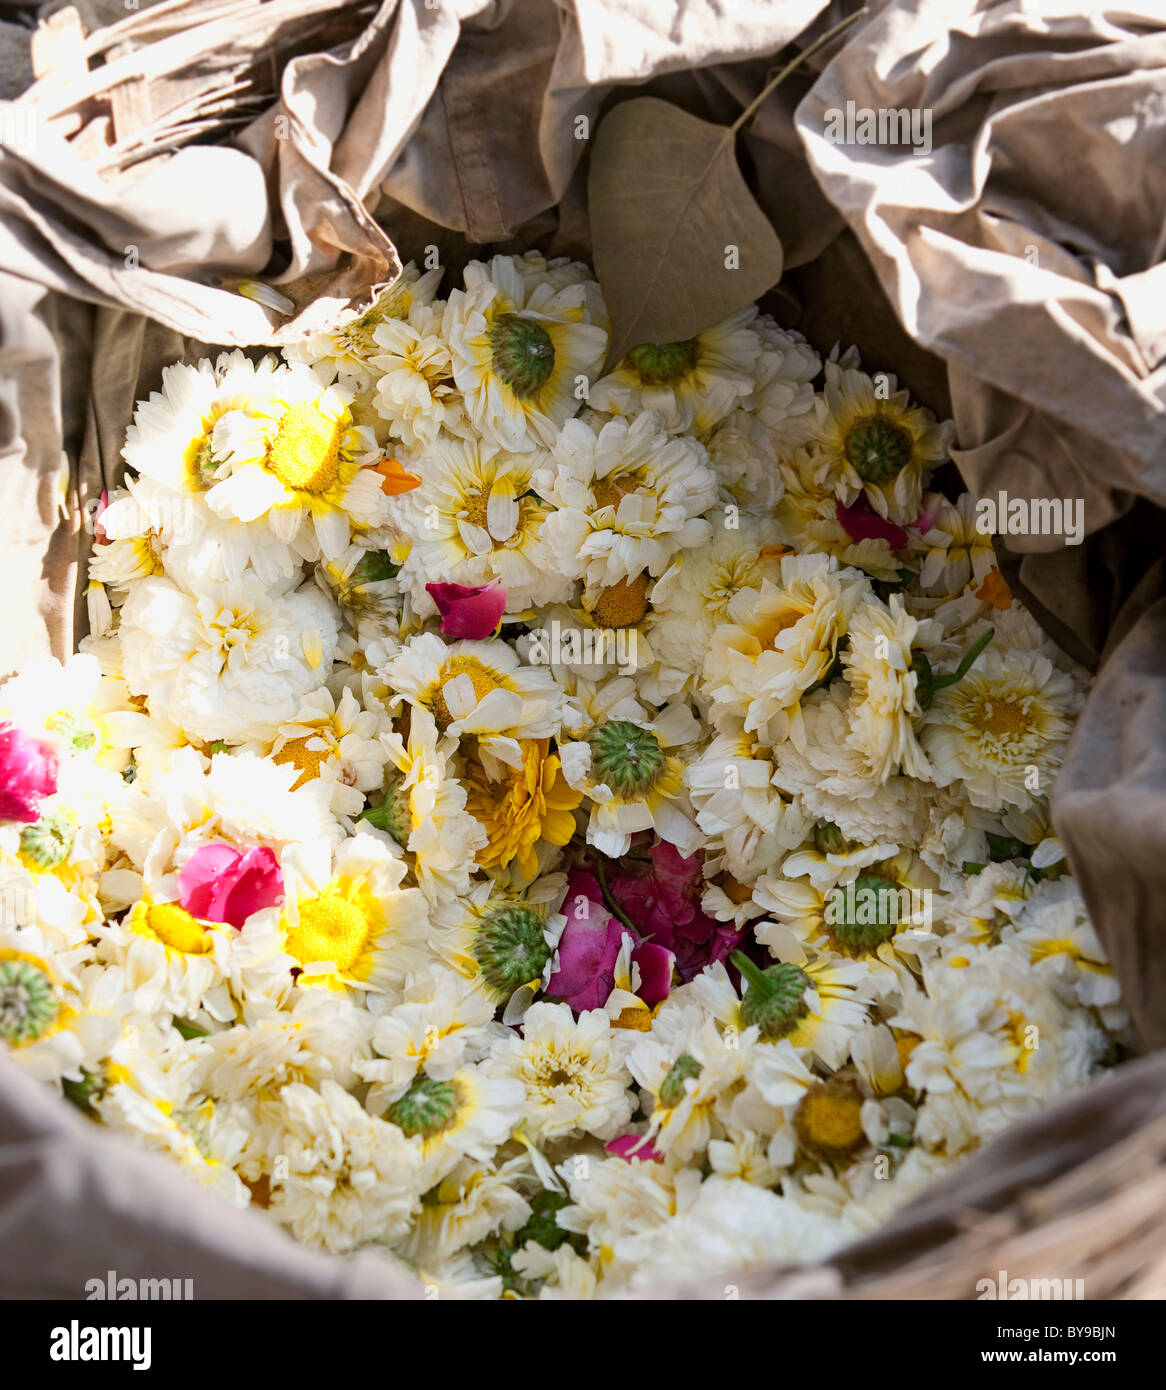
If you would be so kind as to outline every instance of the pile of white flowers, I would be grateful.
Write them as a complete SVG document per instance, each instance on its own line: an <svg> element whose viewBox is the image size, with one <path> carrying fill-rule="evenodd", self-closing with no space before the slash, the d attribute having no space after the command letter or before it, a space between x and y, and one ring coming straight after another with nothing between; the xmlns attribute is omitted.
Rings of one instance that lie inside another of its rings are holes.
<svg viewBox="0 0 1166 1390"><path fill-rule="evenodd" d="M1097 1075L1127 1037L1118 989L1049 825L1047 799L1084 692L1083 677L1013 600L970 499L929 490L952 435L886 373L864 374L854 350L827 359L752 307L688 341L637 347L606 376L607 314L588 266L529 255L473 263L443 301L439 270L407 272L354 324L258 361L237 352L168 367L126 434L126 480L94 513L89 636L68 664L36 663L0 689L0 1031L14 1060L105 1124L167 1154L231 1203L258 1207L304 1242L340 1253L375 1246L450 1297L584 1297L824 1256L864 1234L984 1140Z"/></svg>

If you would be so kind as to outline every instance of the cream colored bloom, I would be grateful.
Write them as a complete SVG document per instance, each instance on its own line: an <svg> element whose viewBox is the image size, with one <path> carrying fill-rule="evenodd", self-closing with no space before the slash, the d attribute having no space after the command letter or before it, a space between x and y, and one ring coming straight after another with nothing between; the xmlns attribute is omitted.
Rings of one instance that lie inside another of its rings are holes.
<svg viewBox="0 0 1166 1390"><path fill-rule="evenodd" d="M535 1003L524 1014L522 1037L513 1035L493 1051L489 1065L492 1075L521 1081L525 1096L524 1111L526 1129L534 1142L553 1142L581 1132L603 1139L613 1138L629 1120L634 1108L619 1035L612 1033L609 1019L601 1009L582 1013L576 1021L567 1005Z"/></svg>
<svg viewBox="0 0 1166 1390"><path fill-rule="evenodd" d="M660 414L669 433L705 432L719 422L745 397L755 390L754 370L763 344L752 326L758 317L752 306L685 341L665 344L643 344L633 348L612 372L593 385L588 401L594 409L629 418L647 410Z"/></svg>
<svg viewBox="0 0 1166 1390"><path fill-rule="evenodd" d="M659 577L676 551L706 544L711 538L711 526L700 517L716 499L716 483L703 447L689 438L668 438L655 415L646 412L630 422L615 418L596 430L582 420L565 423L552 447L551 460L533 476L532 486L556 508L546 522L546 540L561 573L584 579L591 597L611 586L637 579L643 571Z"/></svg>
<svg viewBox="0 0 1166 1390"><path fill-rule="evenodd" d="M959 781L972 804L991 811L1013 806L1025 809L1047 791L1060 765L1074 717L1082 704L1082 694L1074 680L1042 655L1001 654L988 648L960 681L939 691L923 720L922 747L932 763L936 784L945 787Z"/></svg>
<svg viewBox="0 0 1166 1390"><path fill-rule="evenodd" d="M548 508L533 485L533 476L545 459L543 452L511 453L477 441L442 438L410 460L409 466L422 480L421 486L401 499L395 517L413 543L399 580L409 590L416 613L425 617L438 611L425 586L434 580L472 586L498 581L507 588L507 610L518 613L532 603L547 603L566 598L572 586L545 543Z"/></svg>
<svg viewBox="0 0 1166 1390"><path fill-rule="evenodd" d="M314 584L289 592L271 591L252 575L231 584L204 584L196 595L185 591L167 579L154 577L137 582L123 607L120 631L126 682L132 692L145 696L150 706L195 738L239 743L268 737L278 726L294 716L301 696L318 687L329 669L338 636L336 609Z"/></svg>
<svg viewBox="0 0 1166 1390"><path fill-rule="evenodd" d="M496 256L487 264L473 261L465 268L465 290L451 293L445 316L445 331L452 355L454 380L461 391L469 420L483 438L512 452L531 449L539 442L550 443L558 429L580 409L587 383L599 368L607 345L607 331L595 320L600 310L597 289L577 282L558 288L544 277L524 277L512 257Z"/></svg>
<svg viewBox="0 0 1166 1390"><path fill-rule="evenodd" d="M869 592L869 582L857 570L838 569L834 560L815 555L783 557L779 585L764 579L760 589L741 589L729 603L728 622L715 629L705 663L703 687L712 702L711 717L720 729L742 720L745 733L757 733L760 742L773 746L791 738L799 749L806 747L800 707L803 694L828 678L854 610Z"/></svg>

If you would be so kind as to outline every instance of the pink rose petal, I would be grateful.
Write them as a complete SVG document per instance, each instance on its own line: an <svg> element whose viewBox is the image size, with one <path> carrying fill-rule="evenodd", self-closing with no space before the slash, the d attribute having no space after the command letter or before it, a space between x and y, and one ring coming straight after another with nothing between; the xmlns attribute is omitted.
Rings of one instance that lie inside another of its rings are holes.
<svg viewBox="0 0 1166 1390"><path fill-rule="evenodd" d="M497 628L506 606L508 588L495 582L489 585L469 587L453 583L428 583L425 587L435 603L441 616L441 630L448 636L458 639L482 640L492 635Z"/></svg>

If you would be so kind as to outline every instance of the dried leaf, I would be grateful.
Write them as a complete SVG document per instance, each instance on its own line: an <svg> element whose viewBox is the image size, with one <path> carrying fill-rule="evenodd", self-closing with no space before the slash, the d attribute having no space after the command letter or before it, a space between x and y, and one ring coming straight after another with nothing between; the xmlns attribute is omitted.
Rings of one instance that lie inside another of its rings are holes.
<svg viewBox="0 0 1166 1390"><path fill-rule="evenodd" d="M780 279L783 249L775 232L747 188L736 160L734 134L729 128L709 123L655 97L627 100L611 110L598 127L590 157L589 202L595 267L612 321L610 363L615 363L638 344L683 341L757 300Z"/></svg>

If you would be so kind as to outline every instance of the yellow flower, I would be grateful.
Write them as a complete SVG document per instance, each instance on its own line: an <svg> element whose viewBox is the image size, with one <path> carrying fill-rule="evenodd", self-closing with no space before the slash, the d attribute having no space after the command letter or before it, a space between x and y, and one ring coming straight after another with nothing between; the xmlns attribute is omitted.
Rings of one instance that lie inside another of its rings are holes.
<svg viewBox="0 0 1166 1390"><path fill-rule="evenodd" d="M521 740L522 767L509 770L501 783L491 782L478 762L469 769L467 808L488 831L487 844L478 852L478 863L487 868L504 868L516 859L524 878L531 881L539 871L535 851L540 839L558 847L567 844L576 829L573 810L582 803L583 793L572 789L564 779L559 756L549 753L549 740Z"/></svg>

